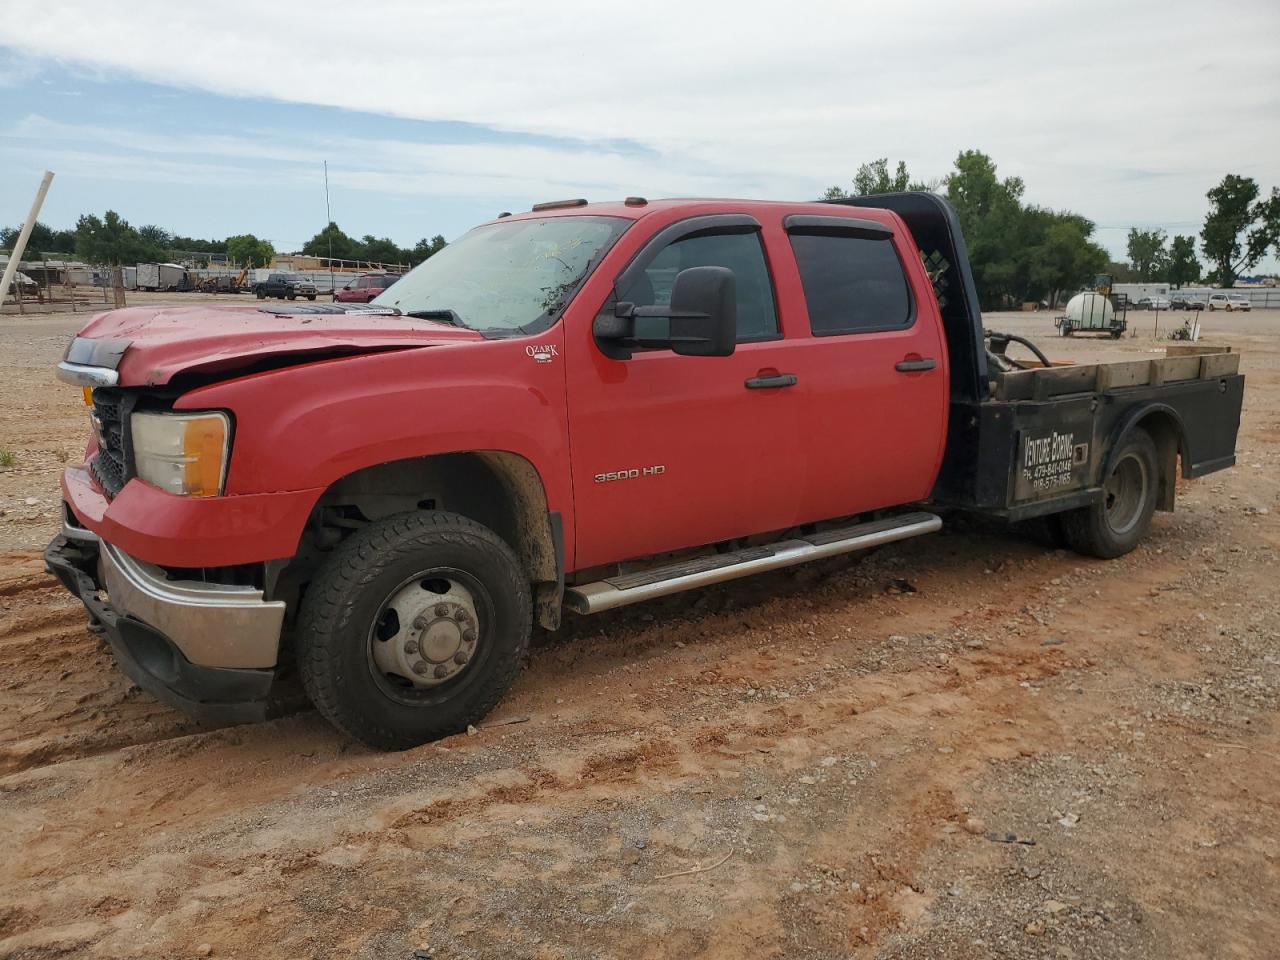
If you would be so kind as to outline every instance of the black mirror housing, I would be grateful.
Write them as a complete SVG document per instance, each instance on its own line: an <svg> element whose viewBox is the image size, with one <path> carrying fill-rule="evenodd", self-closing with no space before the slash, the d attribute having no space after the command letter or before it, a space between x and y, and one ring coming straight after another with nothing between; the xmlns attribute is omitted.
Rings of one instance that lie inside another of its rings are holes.
<svg viewBox="0 0 1280 960"><path fill-rule="evenodd" d="M731 269L715 266L685 268L677 275L672 292L670 333L672 350L677 354L692 356L729 356L734 353L737 333L736 300L736 279Z"/></svg>
<svg viewBox="0 0 1280 960"><path fill-rule="evenodd" d="M635 306L626 302L617 303L614 316L600 315L592 329L604 353L614 359L628 359L635 347L647 349L670 349L676 354L690 356L731 356L735 351L737 329L736 306L736 282L732 270L724 267L705 266L686 269L677 274L672 291L670 306Z"/></svg>

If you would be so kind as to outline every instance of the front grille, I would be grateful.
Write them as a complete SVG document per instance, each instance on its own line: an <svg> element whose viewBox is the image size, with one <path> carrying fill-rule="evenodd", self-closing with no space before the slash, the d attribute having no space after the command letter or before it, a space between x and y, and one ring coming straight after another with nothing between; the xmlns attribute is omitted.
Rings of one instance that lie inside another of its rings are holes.
<svg viewBox="0 0 1280 960"><path fill-rule="evenodd" d="M129 416L133 405L129 396L121 391L108 388L98 388L93 391L93 409L99 449L90 462L90 469L109 497L114 497L130 478L128 442L126 435Z"/></svg>

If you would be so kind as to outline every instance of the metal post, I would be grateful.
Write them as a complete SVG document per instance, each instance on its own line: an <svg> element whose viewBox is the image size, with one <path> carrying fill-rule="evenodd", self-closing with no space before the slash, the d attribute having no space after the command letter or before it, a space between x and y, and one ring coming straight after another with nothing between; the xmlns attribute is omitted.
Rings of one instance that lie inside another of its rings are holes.
<svg viewBox="0 0 1280 960"><path fill-rule="evenodd" d="M46 171L43 177L30 211L16 241L7 266L0 284L0 303L7 294L30 235L54 175L51 171Z"/></svg>

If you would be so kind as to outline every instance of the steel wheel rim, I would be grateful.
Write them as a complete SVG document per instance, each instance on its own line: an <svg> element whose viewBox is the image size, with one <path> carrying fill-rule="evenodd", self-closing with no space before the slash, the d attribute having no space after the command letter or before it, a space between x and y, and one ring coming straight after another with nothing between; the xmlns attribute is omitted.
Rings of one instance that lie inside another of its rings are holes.
<svg viewBox="0 0 1280 960"><path fill-rule="evenodd" d="M1116 465L1104 486L1106 520L1113 533L1122 535L1133 529L1138 523L1142 515L1148 487L1148 474L1145 462L1136 455L1130 454L1122 458Z"/></svg>
<svg viewBox="0 0 1280 960"><path fill-rule="evenodd" d="M485 658L490 645L485 641L493 619L492 606L487 590L474 576L455 568L438 567L420 571L404 579L384 598L370 624L366 641L366 662L374 682L385 696L398 703L414 706L430 705L451 696L477 676L477 664Z"/></svg>

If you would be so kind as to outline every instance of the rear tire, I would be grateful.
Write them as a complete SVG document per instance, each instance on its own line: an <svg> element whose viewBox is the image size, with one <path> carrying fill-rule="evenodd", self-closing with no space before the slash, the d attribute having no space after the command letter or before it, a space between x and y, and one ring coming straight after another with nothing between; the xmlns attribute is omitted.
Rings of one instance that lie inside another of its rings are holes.
<svg viewBox="0 0 1280 960"><path fill-rule="evenodd" d="M258 300L265 299L265 292L261 288L255 289L255 295Z"/></svg>
<svg viewBox="0 0 1280 960"><path fill-rule="evenodd" d="M510 547L490 529L456 514L432 511L397 515L370 525L340 544L309 587L300 612L297 636L298 667L306 692L319 711L338 729L371 747L401 750L463 731L480 721L497 703L515 679L528 645L533 616L528 578ZM401 623L397 611L420 611L410 623ZM452 646L438 656L424 651L458 642L456 657ZM456 639L475 627L469 646ZM418 669L394 668L396 657ZM448 636L433 634L439 624Z"/></svg>
<svg viewBox="0 0 1280 960"><path fill-rule="evenodd" d="M1062 532L1068 544L1076 552L1105 559L1118 557L1132 550L1146 535L1155 509L1160 477L1157 449L1150 435L1143 428L1134 428L1115 452L1108 476L1104 479L1104 498L1091 506L1065 512L1061 515Z"/></svg>

